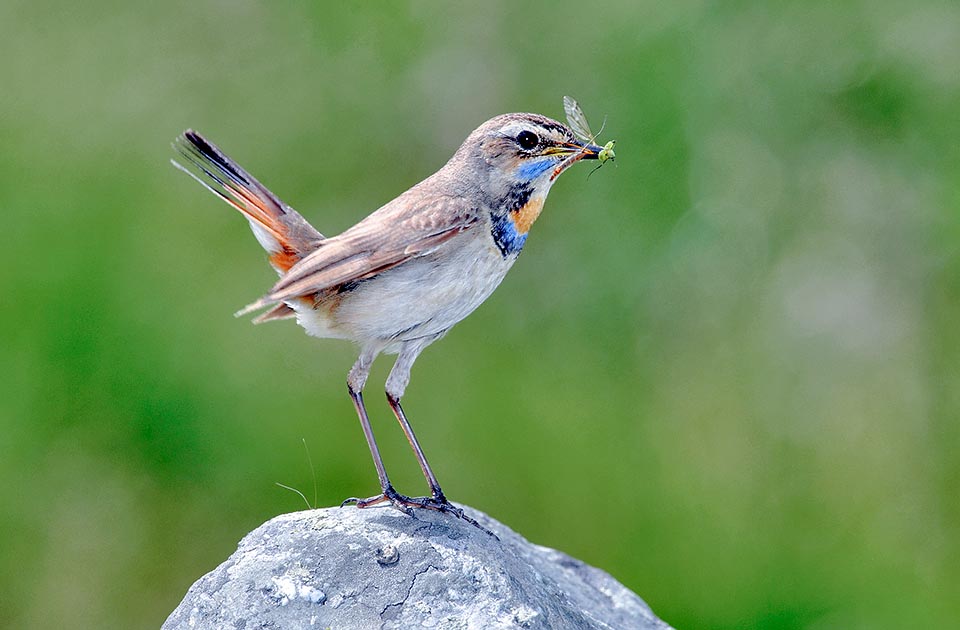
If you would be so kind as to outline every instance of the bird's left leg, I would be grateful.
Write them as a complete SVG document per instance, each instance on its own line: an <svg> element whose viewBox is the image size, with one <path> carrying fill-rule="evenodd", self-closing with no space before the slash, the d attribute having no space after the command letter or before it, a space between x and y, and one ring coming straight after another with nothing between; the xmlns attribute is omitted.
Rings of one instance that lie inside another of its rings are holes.
<svg viewBox="0 0 960 630"><path fill-rule="evenodd" d="M494 535L475 520L464 513L462 509L453 505L445 496L400 404L400 400L409 381L412 366L418 356L426 346L437 338L430 338L410 342L403 347L388 377L386 384L386 397L414 453L431 490L431 497L406 497L409 507L420 507L450 513L488 533Z"/></svg>
<svg viewBox="0 0 960 630"><path fill-rule="evenodd" d="M411 368L417 357L427 344L408 343L401 351L386 381L386 397L417 459L419 465L431 491L433 501L438 504L449 504L415 434L400 404L400 400L409 382Z"/></svg>

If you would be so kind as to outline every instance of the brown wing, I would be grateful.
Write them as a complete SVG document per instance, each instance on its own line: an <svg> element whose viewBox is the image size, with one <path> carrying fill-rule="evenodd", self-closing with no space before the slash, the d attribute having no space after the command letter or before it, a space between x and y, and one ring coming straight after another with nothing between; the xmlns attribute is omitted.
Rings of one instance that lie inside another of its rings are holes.
<svg viewBox="0 0 960 630"><path fill-rule="evenodd" d="M315 294L346 283L371 277L413 258L425 254L476 223L479 218L478 211L460 199L448 197L423 198L422 192L410 190L343 233L321 242L318 248L291 267L264 297L241 310L237 315L245 314L278 302Z"/></svg>

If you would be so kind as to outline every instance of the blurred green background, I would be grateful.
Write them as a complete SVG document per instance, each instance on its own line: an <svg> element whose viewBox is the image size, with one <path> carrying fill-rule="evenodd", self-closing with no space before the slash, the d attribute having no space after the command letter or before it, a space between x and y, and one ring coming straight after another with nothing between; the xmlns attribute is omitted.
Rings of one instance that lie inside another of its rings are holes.
<svg viewBox="0 0 960 630"><path fill-rule="evenodd" d="M488 512L537 543L556 547L612 573L677 628L947 628L960 622L960 5L955 2L620 2L486 3L460 8L423 2L350 7L312 2L7 2L0 4L0 208L3 212L0 337L0 627L156 628L193 581L225 559L245 533L276 514L305 507L281 482L314 494L303 438L316 468L319 506L376 491L376 477L343 383L356 354L348 343L310 339L291 321L256 327L230 314L263 292L276 278L242 218L169 165L170 141L187 126L201 130L328 235L340 231L439 167L474 127L499 112L532 111L562 117L561 95L576 95L596 128L608 116L603 140L617 138L618 162L589 177L586 165L562 177L518 264L492 299L420 358L404 403L449 496ZM391 363L380 360L368 386L368 402L389 469L401 490L418 494L423 480L379 391Z"/></svg>

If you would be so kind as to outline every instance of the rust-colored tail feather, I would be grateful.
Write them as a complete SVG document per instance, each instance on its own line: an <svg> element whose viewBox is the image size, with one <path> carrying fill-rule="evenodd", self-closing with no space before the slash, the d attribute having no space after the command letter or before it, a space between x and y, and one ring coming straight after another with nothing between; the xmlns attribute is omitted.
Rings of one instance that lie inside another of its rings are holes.
<svg viewBox="0 0 960 630"><path fill-rule="evenodd" d="M206 188L243 214L248 220L257 239L270 255L271 265L282 275L304 256L317 248L324 237L292 208L284 203L217 147L194 130L187 130L176 139L173 146L192 169L172 160L174 165L192 177ZM270 318L281 318L279 313Z"/></svg>

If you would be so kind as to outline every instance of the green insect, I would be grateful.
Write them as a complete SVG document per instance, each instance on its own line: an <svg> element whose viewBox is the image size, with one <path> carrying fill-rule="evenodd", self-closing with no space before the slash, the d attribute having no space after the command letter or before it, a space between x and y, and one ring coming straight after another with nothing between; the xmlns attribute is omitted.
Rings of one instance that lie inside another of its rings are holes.
<svg viewBox="0 0 960 630"><path fill-rule="evenodd" d="M601 165L608 160L615 160L615 156L614 147L617 141L611 140L604 145L601 150L598 154L598 159Z"/></svg>
<svg viewBox="0 0 960 630"><path fill-rule="evenodd" d="M606 121L597 134L593 134L588 123L585 115L576 100L568 96L563 96L563 103L567 121L570 127L581 140L588 144L596 144L596 135L602 132ZM612 140L603 145L597 156L599 163L598 168L608 161L614 161L616 157L614 149L617 140Z"/></svg>

